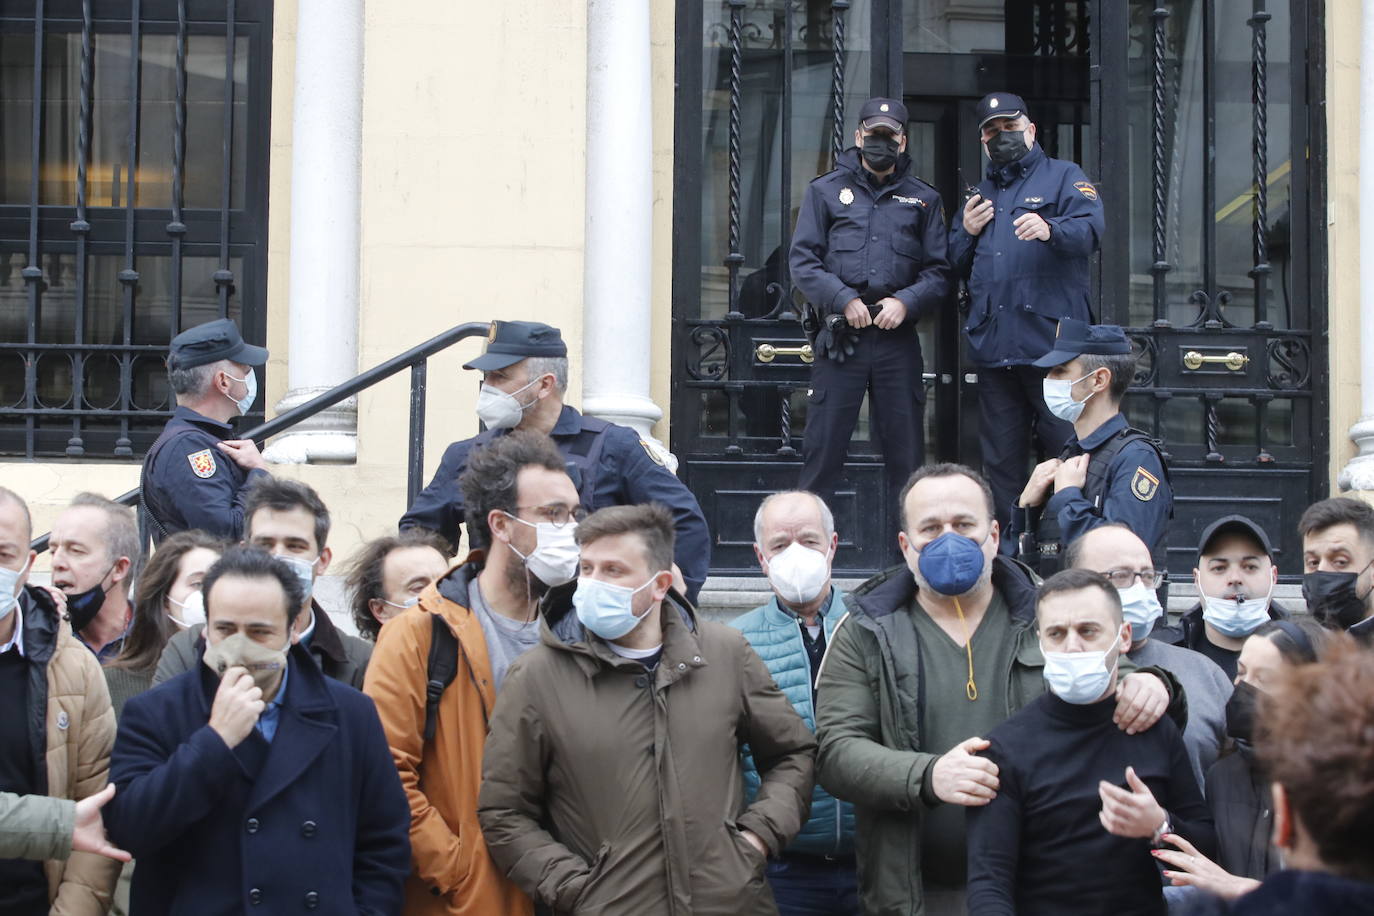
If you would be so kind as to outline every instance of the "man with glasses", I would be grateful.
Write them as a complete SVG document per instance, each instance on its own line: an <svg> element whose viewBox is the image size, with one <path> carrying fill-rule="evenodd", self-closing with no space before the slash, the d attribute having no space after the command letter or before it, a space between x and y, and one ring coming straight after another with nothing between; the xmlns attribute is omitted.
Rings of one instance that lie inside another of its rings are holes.
<svg viewBox="0 0 1374 916"><path fill-rule="evenodd" d="M576 578L580 556L574 534L585 513L558 446L545 435L515 430L471 451L458 482L472 538L490 547L474 551L421 593L419 603L393 617L379 632L364 688L375 702L411 807L412 872L407 882L404 914L529 914L533 909L527 897L491 862L477 821L477 796L488 720L511 663L540 643L539 601L551 588Z"/></svg>
<svg viewBox="0 0 1374 916"><path fill-rule="evenodd" d="M1205 655L1149 637L1165 615L1155 593L1165 581L1165 574L1157 570L1145 543L1126 524L1112 523L1098 526L1069 545L1064 557L1066 568L1084 568L1103 574L1120 594L1124 619L1132 628L1132 644L1127 656L1138 665L1157 667L1172 673L1184 689L1188 712L1184 742L1199 785L1203 785L1205 773L1216 760L1226 736L1226 705L1234 688L1220 667Z"/></svg>

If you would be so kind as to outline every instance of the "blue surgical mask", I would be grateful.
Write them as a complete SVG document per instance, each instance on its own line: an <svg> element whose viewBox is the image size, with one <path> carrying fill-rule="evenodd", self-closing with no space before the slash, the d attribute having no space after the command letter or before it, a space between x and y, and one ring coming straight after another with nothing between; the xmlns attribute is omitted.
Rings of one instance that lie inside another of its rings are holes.
<svg viewBox="0 0 1374 916"><path fill-rule="evenodd" d="M1085 705L1095 702L1105 695L1120 657L1114 658L1109 666L1107 661L1110 651L1096 651L1067 653L1047 652L1041 649L1045 660L1043 675L1050 690L1064 702L1077 705Z"/></svg>
<svg viewBox="0 0 1374 916"><path fill-rule="evenodd" d="M1156 623L1163 615L1163 609L1159 602L1155 591L1137 581L1131 587L1118 590L1122 605L1124 618L1131 626L1133 644L1146 639Z"/></svg>
<svg viewBox="0 0 1374 916"><path fill-rule="evenodd" d="M19 582L31 565L32 557L22 569L16 570L5 568L0 568L0 620L3 620L11 614L18 602Z"/></svg>
<svg viewBox="0 0 1374 916"><path fill-rule="evenodd" d="M246 414L256 399L258 392L258 387L255 369L251 367L245 378L240 379L226 373L227 377L235 381L243 382L246 386L246 394L242 398L234 400L241 416Z"/></svg>
<svg viewBox="0 0 1374 916"><path fill-rule="evenodd" d="M313 585L315 576L314 567L316 560L309 560L287 555L277 554L275 558L285 563L297 577L303 587L305 600L310 600L313 590Z"/></svg>
<svg viewBox="0 0 1374 916"><path fill-rule="evenodd" d="M656 581L656 574L636 589L632 589L586 577L580 577L573 598L573 605L579 620L588 630L605 640L615 640L632 631L649 611L637 616L633 611L633 596Z"/></svg>
<svg viewBox="0 0 1374 916"><path fill-rule="evenodd" d="M1072 395L1072 386L1089 377L1090 373L1077 380L1053 379L1044 379L1042 383L1044 400L1049 411L1058 418L1070 423L1076 422L1084 410L1087 400L1092 396L1092 392L1082 401L1076 401Z"/></svg>
<svg viewBox="0 0 1374 916"><path fill-rule="evenodd" d="M922 577L930 588L941 595L952 597L966 594L978 584L984 570L986 561L980 543L954 532L946 532L928 543L919 552L918 567Z"/></svg>
<svg viewBox="0 0 1374 916"><path fill-rule="evenodd" d="M1238 598L1215 598L1203 595L1203 617L1206 623L1210 624L1220 633L1228 637L1237 638L1247 636L1269 619L1268 610L1273 587L1271 583L1270 591L1263 597L1245 600Z"/></svg>

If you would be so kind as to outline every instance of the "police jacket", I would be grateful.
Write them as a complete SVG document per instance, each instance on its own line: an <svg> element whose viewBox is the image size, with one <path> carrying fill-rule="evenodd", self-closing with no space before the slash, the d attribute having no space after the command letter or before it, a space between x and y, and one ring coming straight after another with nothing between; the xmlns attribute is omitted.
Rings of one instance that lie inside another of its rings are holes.
<svg viewBox="0 0 1374 916"><path fill-rule="evenodd" d="M669 508L674 515L676 535L675 558L693 599L707 577L710 555L710 536L700 506L691 491L667 468L633 429L582 415L575 409L566 405L549 436L566 459L569 473L580 493L582 503L589 511L610 506L657 502ZM505 433L497 429L449 445L434 476L399 521L399 528L424 527L438 532L457 548L459 541L459 526L464 520L463 496L457 483L471 450Z"/></svg>
<svg viewBox="0 0 1374 916"><path fill-rule="evenodd" d="M179 405L145 458L142 474L143 500L151 516L154 542L159 544L165 536L189 529L199 529L236 542L241 538L243 529L243 510L247 486L251 481L271 476L262 469L245 470L217 447L219 442L236 437L232 426L204 416L187 407Z"/></svg>
<svg viewBox="0 0 1374 916"><path fill-rule="evenodd" d="M909 173L910 159L904 153L898 158L893 174L881 185L862 167L857 146L842 152L834 170L812 181L805 191L791 245L789 264L793 282L822 314L839 313L856 297L870 304L891 295L907 306L907 323L912 323L944 302L950 285L943 207L937 190Z"/></svg>
<svg viewBox="0 0 1374 916"><path fill-rule="evenodd" d="M949 235L948 255L955 274L967 278L971 301L965 329L974 363L988 368L1031 363L1052 349L1058 320L1065 318L1092 321L1089 297L1089 257L1098 249L1104 228L1103 208L1097 191L1075 163L1049 158L1037 144L1022 159L1000 168L989 163L986 179L977 187L980 194L995 205L994 217L977 237L964 230L962 207L955 210ZM1014 220L1027 213L1039 213L1051 227L1049 241L1016 239Z"/></svg>

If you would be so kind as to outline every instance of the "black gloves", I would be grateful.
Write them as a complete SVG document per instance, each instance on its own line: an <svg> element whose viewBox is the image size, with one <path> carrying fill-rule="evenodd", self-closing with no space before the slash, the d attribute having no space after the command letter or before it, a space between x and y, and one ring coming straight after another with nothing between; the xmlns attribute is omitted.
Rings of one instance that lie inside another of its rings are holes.
<svg viewBox="0 0 1374 916"><path fill-rule="evenodd" d="M813 349L817 356L824 356L834 362L842 363L855 352L858 336L858 332L850 326L842 314L827 315L818 332Z"/></svg>

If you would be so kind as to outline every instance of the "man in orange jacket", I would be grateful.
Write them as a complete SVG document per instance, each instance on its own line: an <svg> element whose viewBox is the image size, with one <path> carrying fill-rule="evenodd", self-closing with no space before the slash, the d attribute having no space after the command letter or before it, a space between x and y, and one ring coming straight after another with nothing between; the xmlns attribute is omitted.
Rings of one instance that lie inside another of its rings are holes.
<svg viewBox="0 0 1374 916"><path fill-rule="evenodd" d="M363 688L375 702L411 808L412 872L406 884L404 913L408 916L529 916L533 904L491 861L477 820L477 803L488 717L509 664L539 641L538 603L549 587L569 581L577 575L579 554L572 534L584 513L560 452L547 436L518 431L499 438L471 455L459 482L464 495L471 542L490 546L473 552L422 593L418 604L388 621L380 631ZM453 677L440 699L427 737L427 694L431 659L446 654ZM436 626L444 626L454 639L435 638Z"/></svg>

